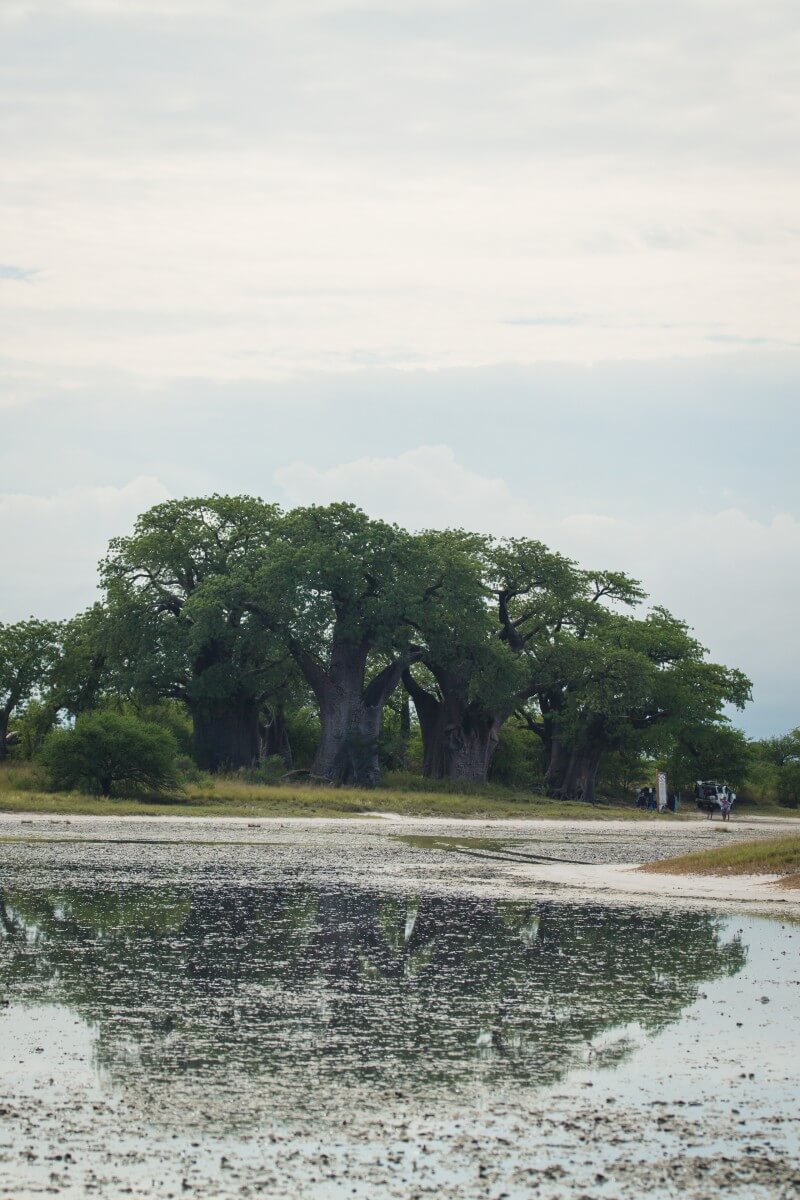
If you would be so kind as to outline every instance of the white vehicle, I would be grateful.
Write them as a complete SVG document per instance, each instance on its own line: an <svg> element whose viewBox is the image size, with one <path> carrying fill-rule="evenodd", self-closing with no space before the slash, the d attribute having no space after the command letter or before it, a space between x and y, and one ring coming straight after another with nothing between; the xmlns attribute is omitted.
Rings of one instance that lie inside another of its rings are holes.
<svg viewBox="0 0 800 1200"><path fill-rule="evenodd" d="M718 811L722 812L722 801L727 800L731 809L737 797L735 793L727 784L722 784L716 781L697 781L695 785L695 797L698 809L709 814Z"/></svg>

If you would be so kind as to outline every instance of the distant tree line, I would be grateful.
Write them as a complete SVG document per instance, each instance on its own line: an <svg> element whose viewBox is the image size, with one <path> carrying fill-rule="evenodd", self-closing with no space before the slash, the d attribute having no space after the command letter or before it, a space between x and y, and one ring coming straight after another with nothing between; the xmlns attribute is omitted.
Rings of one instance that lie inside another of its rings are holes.
<svg viewBox="0 0 800 1200"><path fill-rule="evenodd" d="M283 510L253 497L216 495L161 503L140 516L131 535L114 539L100 567L101 601L65 623L30 620L0 627L0 758L21 714L39 731L111 703L179 705L191 720L193 758L205 771L235 770L277 755L292 764L292 729L315 730L310 776L332 784L375 785L390 725L399 764L413 729L422 739L421 769L426 778L483 781L489 776L503 734L531 739L539 756L543 786L555 796L593 800L599 768L611 757L665 757L693 777L698 748L732 744L726 706L743 707L750 697L751 683L741 671L712 662L685 623L658 605L644 612L641 584L620 571L585 569L534 539L496 539L462 530L407 532L343 503Z"/></svg>

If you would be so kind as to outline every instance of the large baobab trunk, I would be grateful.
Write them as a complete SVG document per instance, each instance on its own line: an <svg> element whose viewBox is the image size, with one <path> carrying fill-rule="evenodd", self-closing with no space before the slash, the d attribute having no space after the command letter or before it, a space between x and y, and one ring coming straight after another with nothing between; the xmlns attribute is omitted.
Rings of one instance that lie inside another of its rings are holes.
<svg viewBox="0 0 800 1200"><path fill-rule="evenodd" d="M195 702L191 707L195 759L200 767L208 771L231 770L258 765L260 753L259 706L255 698L240 696L227 701L211 702Z"/></svg>
<svg viewBox="0 0 800 1200"><path fill-rule="evenodd" d="M443 778L447 775L444 731L445 717L444 702L417 683L410 671L406 669L403 673L403 682L414 703L421 732L423 747L423 776L427 778Z"/></svg>
<svg viewBox="0 0 800 1200"><path fill-rule="evenodd" d="M499 740L500 721L496 717L467 709L462 715L460 721L448 724L445 731L449 778L467 780L483 783L487 781L491 762Z"/></svg>
<svg viewBox="0 0 800 1200"><path fill-rule="evenodd" d="M447 672L437 670L436 675L441 691L437 697L419 684L408 671L404 672L404 682L415 704L423 740L423 774L429 778L446 778L486 782L492 758L498 742L502 718L467 700L457 680Z"/></svg>
<svg viewBox="0 0 800 1200"><path fill-rule="evenodd" d="M320 742L312 768L312 776L331 783L368 787L376 786L379 778L378 740L386 701L400 681L404 663L394 661L366 685L365 678L369 644L334 640L328 669L305 653L294 649L296 660L313 690L319 703L321 728Z"/></svg>
<svg viewBox="0 0 800 1200"><path fill-rule="evenodd" d="M586 745L580 745L572 751L559 791L562 798L580 800L588 803L594 803L596 798L596 775L605 749L601 744L590 743Z"/></svg>

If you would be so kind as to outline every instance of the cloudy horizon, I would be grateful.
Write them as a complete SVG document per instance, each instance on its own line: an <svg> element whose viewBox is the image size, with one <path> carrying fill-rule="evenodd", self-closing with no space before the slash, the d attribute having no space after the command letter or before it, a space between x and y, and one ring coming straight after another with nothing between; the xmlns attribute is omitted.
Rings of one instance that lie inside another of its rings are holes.
<svg viewBox="0 0 800 1200"><path fill-rule="evenodd" d="M754 702L737 722L758 737L800 724L794 692L800 653L790 622L800 581L800 494L794 462L798 442L800 198L797 127L800 30L791 3L681 0L665 9L626 0L599 6L580 0L553 6L534 0L370 0L7 0L0 10L0 132L5 158L0 200L0 508L4 540L0 620L68 615L93 599L96 563L110 537L128 530L139 511L169 496L247 491L288 505L345 498L413 528L451 524L541 539L584 563L625 569L693 628L714 657L744 669L754 680Z"/></svg>

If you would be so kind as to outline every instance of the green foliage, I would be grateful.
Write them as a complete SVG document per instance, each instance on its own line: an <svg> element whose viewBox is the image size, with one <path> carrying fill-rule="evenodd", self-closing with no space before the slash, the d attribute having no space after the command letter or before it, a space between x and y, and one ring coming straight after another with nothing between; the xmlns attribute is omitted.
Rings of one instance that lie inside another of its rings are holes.
<svg viewBox="0 0 800 1200"><path fill-rule="evenodd" d="M749 776L753 761L753 748L743 732L724 722L716 721L686 727L678 730L673 740L671 752L660 761L666 773L670 790L690 790L697 779L715 779L730 784L738 793Z"/></svg>
<svg viewBox="0 0 800 1200"><path fill-rule="evenodd" d="M370 518L352 504L337 503L322 507L298 508L285 515L273 529L274 537L261 553L261 565L251 599L268 623L278 629L291 647L325 660L333 640L364 644L376 651L391 651L398 640L408 642L409 632L403 621L418 590L411 566L413 539L398 527Z"/></svg>
<svg viewBox="0 0 800 1200"><path fill-rule="evenodd" d="M800 727L784 734L763 739L754 743L753 750L758 759L779 768L783 768L786 764L800 760Z"/></svg>
<svg viewBox="0 0 800 1200"><path fill-rule="evenodd" d="M573 741L583 739L612 750L657 751L669 738L708 726L720 727L725 723L724 709L727 704L742 708L750 696L750 681L740 672L706 661L704 648L692 637L686 625L658 606L642 619L608 612L592 638L581 643L582 672L577 684L568 684L564 723Z"/></svg>
<svg viewBox="0 0 800 1200"><path fill-rule="evenodd" d="M31 618L14 624L0 624L0 758L5 757L6 737L12 716L21 706L42 695L47 688L57 659L60 629L58 623Z"/></svg>
<svg viewBox="0 0 800 1200"><path fill-rule="evenodd" d="M103 711L80 716L72 728L55 730L47 737L39 758L47 773L50 785L55 790L85 789L104 796L142 792L160 794L178 788L176 767L177 745L174 736L161 726L140 720L132 715Z"/></svg>
<svg viewBox="0 0 800 1200"><path fill-rule="evenodd" d="M748 773L748 793L760 800L776 800L784 807L797 807L800 802L800 729L794 729L784 734L767 738L751 743L751 761Z"/></svg>
<svg viewBox="0 0 800 1200"><path fill-rule="evenodd" d="M271 755L261 761L257 767L243 768L236 772L234 778L240 779L248 783L272 786L279 784L287 774L286 765L280 755Z"/></svg>
<svg viewBox="0 0 800 1200"><path fill-rule="evenodd" d="M310 769L319 740L320 726L318 712L308 704L303 703L289 710L286 714L286 723L289 742L291 746L294 770Z"/></svg>
<svg viewBox="0 0 800 1200"><path fill-rule="evenodd" d="M132 537L113 539L101 571L118 635L115 667L130 688L141 693L200 701L228 698L241 687L243 672L255 671L247 691L258 694L262 669L267 671L263 629L247 617L238 572L268 539L278 510L253 498L213 496L207 499L189 499L159 504L139 518Z"/></svg>
<svg viewBox="0 0 800 1200"><path fill-rule="evenodd" d="M520 728L509 722L502 729L497 747L492 759L489 775L490 781L510 787L526 788L532 791L541 791L544 786L544 774L546 766L542 744L538 739L532 738L528 730Z"/></svg>
<svg viewBox="0 0 800 1200"><path fill-rule="evenodd" d="M361 784L377 777L376 741L383 770L405 767L458 773L447 755L470 751L481 736L489 749L500 730L491 776L517 786L538 787L547 771L548 786L560 795L587 795L589 774L613 794L632 785L643 760L665 762L672 783L715 774L740 784L756 761L775 778L800 757L799 732L750 747L726 720L727 708L747 703L751 685L741 672L711 662L685 623L658 606L646 614L638 610L645 597L640 584L620 571L585 570L533 538L495 539L461 530L407 532L344 502L285 511L252 497L216 495L161 503L139 517L130 536L113 539L101 568L105 599L61 626L33 621L0 627L0 733L16 712L20 754L33 755L59 713L78 718L106 708L169 728L184 756L192 754L201 768L230 771L256 765L266 746L286 754L285 726L296 768L319 768L319 744L328 744L325 778L333 778L344 749L363 762L351 777ZM420 730L400 704L400 678L427 712L423 757ZM566 777L581 755L570 785L556 786L554 762ZM272 720L273 742L263 740L263 727ZM431 737L439 738L441 754L430 755Z"/></svg>
<svg viewBox="0 0 800 1200"><path fill-rule="evenodd" d="M203 766L215 768L251 761L258 755L258 710L263 701L286 686L287 666L285 650L277 643L269 627L252 611L249 583L279 519L279 509L254 498L216 496L165 502L139 517L131 537L114 539L100 571L115 629L112 668L121 690L145 699L176 698L188 706L195 722L195 749Z"/></svg>
<svg viewBox="0 0 800 1200"><path fill-rule="evenodd" d="M57 723L57 710L49 699L45 701L34 699L27 702L13 723L16 740L11 753L12 758L30 761L35 757L47 736Z"/></svg>
<svg viewBox="0 0 800 1200"><path fill-rule="evenodd" d="M786 761L779 771L777 786L777 795L779 803L783 806L791 808L800 808L800 760Z"/></svg>
<svg viewBox="0 0 800 1200"><path fill-rule="evenodd" d="M173 737L180 755L186 757L192 756L192 731L191 722L184 706L173 700L165 700L155 703L140 703L135 700L122 704L116 711L132 715L140 720L167 730Z"/></svg>
<svg viewBox="0 0 800 1200"><path fill-rule="evenodd" d="M110 669L112 650L119 630L109 611L102 604L96 604L63 624L59 654L51 676L49 701L54 709L64 711L73 717L92 709L100 703L105 692L114 692Z"/></svg>
<svg viewBox="0 0 800 1200"><path fill-rule="evenodd" d="M201 770L190 755L183 753L179 753L175 761L175 769L177 777L183 786L191 785L194 790L209 790L212 786L212 778L210 774Z"/></svg>
<svg viewBox="0 0 800 1200"><path fill-rule="evenodd" d="M636 747L610 751L604 758L598 772L597 790L600 795L611 797L627 797L632 799L637 788L644 785L652 785L656 765ZM672 790L672 782L670 777L670 790Z"/></svg>

